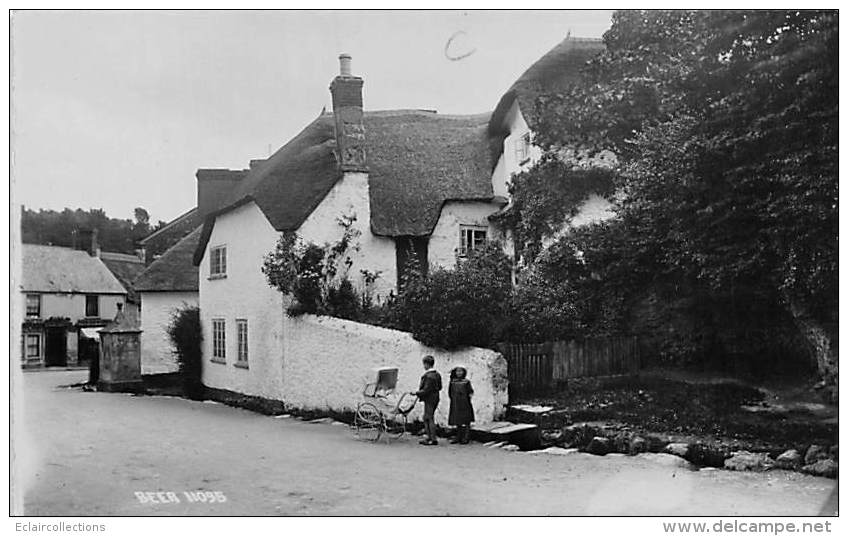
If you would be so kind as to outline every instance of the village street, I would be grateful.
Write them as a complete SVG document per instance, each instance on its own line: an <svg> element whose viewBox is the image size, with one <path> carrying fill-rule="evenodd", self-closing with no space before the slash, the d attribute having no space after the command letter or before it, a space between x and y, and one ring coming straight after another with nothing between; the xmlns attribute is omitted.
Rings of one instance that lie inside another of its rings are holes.
<svg viewBox="0 0 848 536"><path fill-rule="evenodd" d="M269 417L221 405L173 398L85 392L60 386L85 381L85 371L24 373L24 433L16 462L24 474L24 513L30 515L609 515L671 515L694 514L729 515L807 515L834 514L836 481L781 471L765 473L735 473L721 470L691 471L648 459L577 454L562 456L505 451L480 445L421 447L413 437L405 442L373 444L356 441L346 426ZM214 491L226 502L190 502L185 492ZM141 501L135 492L173 492L170 503Z"/></svg>

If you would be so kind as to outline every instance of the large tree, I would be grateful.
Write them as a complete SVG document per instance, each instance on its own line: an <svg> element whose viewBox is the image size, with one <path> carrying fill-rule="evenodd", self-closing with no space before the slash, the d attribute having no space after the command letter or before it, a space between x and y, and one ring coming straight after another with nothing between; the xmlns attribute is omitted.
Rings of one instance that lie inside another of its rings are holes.
<svg viewBox="0 0 848 536"><path fill-rule="evenodd" d="M541 126L536 138L552 159L564 147L580 147L590 152L611 148L620 158L614 181L620 193L618 232L627 232L635 247L643 247L663 277L677 277L716 293L731 293L741 287L771 292L792 316L814 351L821 376L834 384L838 368L834 334L837 306L838 13L817 11L674 11L621 11L614 14L612 28L603 36L608 50L588 65L581 81L565 93L540 98ZM532 184L533 171L516 183L516 192L529 200L521 184Z"/></svg>

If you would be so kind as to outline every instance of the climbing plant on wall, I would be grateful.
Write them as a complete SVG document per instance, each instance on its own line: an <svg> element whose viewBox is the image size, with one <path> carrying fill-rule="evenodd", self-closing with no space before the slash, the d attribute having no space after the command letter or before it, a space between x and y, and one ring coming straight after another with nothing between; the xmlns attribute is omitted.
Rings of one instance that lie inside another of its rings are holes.
<svg viewBox="0 0 848 536"><path fill-rule="evenodd" d="M353 264L353 257L359 249L358 239L361 233L354 226L356 216L343 216L336 221L343 231L338 240L320 245L305 241L293 232L285 232L280 235L274 249L263 257L262 270L270 286L294 298L287 312L292 316L307 313L328 315L349 319L359 319L373 305L369 292L380 273L363 270L364 294L357 292L349 278L349 272Z"/></svg>

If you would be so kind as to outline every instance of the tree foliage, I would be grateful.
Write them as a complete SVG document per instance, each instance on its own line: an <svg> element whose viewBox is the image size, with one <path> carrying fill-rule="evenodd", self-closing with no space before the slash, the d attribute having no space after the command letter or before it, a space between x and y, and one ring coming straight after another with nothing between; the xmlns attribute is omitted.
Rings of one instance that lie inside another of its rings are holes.
<svg viewBox="0 0 848 536"><path fill-rule="evenodd" d="M606 286L622 285L621 291L634 291L648 283L677 286L709 298L730 312L741 293L757 297L763 303L780 303L814 339L823 375L835 373L834 355L821 327L835 321L837 292L838 13L821 11L672 11L618 11L604 39L608 49L586 67L581 79L565 93L540 97L540 127L534 139L552 156L570 145L588 151L613 150L619 158L613 181L620 194L617 209L621 224L607 229L620 234L612 241L602 229L593 231L593 242L630 244L621 257L607 255L610 266L599 276ZM552 184L544 163L527 173L515 190L521 202L533 204L538 185ZM521 225L529 227L545 225L552 216L525 209ZM583 243L579 250L588 258L590 243ZM620 279L630 272L633 280Z"/></svg>
<svg viewBox="0 0 848 536"><path fill-rule="evenodd" d="M22 239L23 243L29 243L69 247L90 245L81 243L80 231L98 230L98 242L102 250L132 254L138 241L148 235L164 223L160 221L155 228L150 223L149 215L144 208L138 207L134 211L135 221L129 219L109 218L102 209L66 209L59 211L41 209L37 211L23 208L21 221Z"/></svg>

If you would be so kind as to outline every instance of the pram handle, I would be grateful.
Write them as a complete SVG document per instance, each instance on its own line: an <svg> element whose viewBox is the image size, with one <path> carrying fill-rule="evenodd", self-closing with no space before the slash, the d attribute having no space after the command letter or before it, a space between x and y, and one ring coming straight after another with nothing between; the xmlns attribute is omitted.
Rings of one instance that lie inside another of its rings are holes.
<svg viewBox="0 0 848 536"><path fill-rule="evenodd" d="M410 392L405 392L399 397L396 407L396 411L401 414L406 415L412 411L417 403L418 397L416 393ZM406 397L413 397L413 401L408 407L404 407L403 403Z"/></svg>

